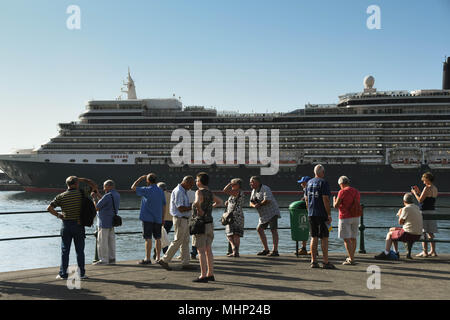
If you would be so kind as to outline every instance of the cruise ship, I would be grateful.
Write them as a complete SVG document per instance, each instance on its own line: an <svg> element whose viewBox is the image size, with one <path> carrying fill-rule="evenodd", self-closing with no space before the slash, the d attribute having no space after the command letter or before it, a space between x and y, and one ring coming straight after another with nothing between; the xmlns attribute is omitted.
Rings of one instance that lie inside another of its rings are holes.
<svg viewBox="0 0 450 320"><path fill-rule="evenodd" d="M353 186L364 192L382 192L393 193L409 191L412 185L421 185L420 176L430 170L436 177L435 182L441 192L450 192L450 57L444 61L442 89L405 91L377 91L373 75L365 77L362 91L340 95L336 104L308 104L303 108L281 113L252 113L226 112L200 106L184 106L176 96L166 99L137 99L135 84L129 72L122 92L127 93L127 99L99 100L88 101L78 121L59 124L59 135L35 150L20 150L14 153L0 156L0 168L11 178L19 182L28 191L55 191L64 189L66 177L72 175L91 178L100 185L107 179L114 179L118 190L129 190L132 183L139 176L153 172L172 189L183 177L205 171L211 175L210 189L221 190L233 177L240 177L245 181L244 189L249 190L249 177L260 174L263 182L276 192L299 193L298 177L306 175L312 176L315 164L323 164L332 190L338 190L337 179L342 175L349 176ZM208 150L210 157L203 157Z"/></svg>

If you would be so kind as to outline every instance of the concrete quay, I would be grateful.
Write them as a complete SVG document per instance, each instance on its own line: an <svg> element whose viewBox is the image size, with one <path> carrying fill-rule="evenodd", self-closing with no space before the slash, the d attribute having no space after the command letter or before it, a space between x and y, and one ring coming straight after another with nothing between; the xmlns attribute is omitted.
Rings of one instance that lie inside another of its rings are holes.
<svg viewBox="0 0 450 320"><path fill-rule="evenodd" d="M345 253L332 253L329 260L336 265L337 270L311 269L308 256L297 257L293 254L282 254L278 257L259 257L255 255L244 255L239 258L215 256L215 282L193 284L192 280L199 275L198 260L192 260L193 270L182 270L180 260L174 259L171 264L173 271L167 271L157 264L142 266L135 261L118 262L114 265L86 265L86 274L89 279L79 281L80 289L68 289L68 281L55 279L59 269L57 267L0 273L0 300L167 300L309 300L326 299L339 300L343 299L394 300L448 300L450 296L450 254L444 254L431 258L416 258L409 260L402 258L398 261L380 261L373 258L375 254L358 254L356 258L357 264L353 266L342 265ZM380 289L376 288L375 277L367 268L374 265L380 268Z"/></svg>

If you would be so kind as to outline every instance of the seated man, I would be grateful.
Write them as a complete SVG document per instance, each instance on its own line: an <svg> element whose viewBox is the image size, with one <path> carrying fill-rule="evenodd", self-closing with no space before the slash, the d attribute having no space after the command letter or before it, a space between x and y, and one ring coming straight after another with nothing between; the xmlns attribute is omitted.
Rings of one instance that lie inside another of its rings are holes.
<svg viewBox="0 0 450 320"><path fill-rule="evenodd" d="M399 218L399 224L404 226L401 228L390 228L386 238L386 243L385 250L375 257L375 259L380 259L384 260L389 259L389 256L391 245L394 244L394 251L399 258L398 247L398 241L407 242L413 242L419 240L422 232L423 224L422 215L418 206L414 204L414 196L410 193L406 193L403 198L404 207L399 210L397 214Z"/></svg>

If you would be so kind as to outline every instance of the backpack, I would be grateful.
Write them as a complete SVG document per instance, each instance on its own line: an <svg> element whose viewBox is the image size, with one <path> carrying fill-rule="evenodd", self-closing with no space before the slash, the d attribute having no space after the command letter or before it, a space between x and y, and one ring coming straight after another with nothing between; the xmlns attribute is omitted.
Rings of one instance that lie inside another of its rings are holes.
<svg viewBox="0 0 450 320"><path fill-rule="evenodd" d="M96 208L93 202L90 198L86 197L83 191L81 189L80 191L82 195L82 202L80 216L80 221L81 225L87 227L91 227L97 214Z"/></svg>

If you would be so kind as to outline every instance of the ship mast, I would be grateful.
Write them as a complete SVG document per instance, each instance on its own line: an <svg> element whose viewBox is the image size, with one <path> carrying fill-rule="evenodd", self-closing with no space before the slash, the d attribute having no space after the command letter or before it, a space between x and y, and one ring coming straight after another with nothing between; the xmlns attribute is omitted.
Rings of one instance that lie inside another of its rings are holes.
<svg viewBox="0 0 450 320"><path fill-rule="evenodd" d="M128 100L133 99L137 99L136 90L136 88L133 80L131 77L130 73L130 69L128 66L128 81L123 83L127 88L127 90L125 90L122 88L121 92L126 93L127 93L128 97L127 96Z"/></svg>

